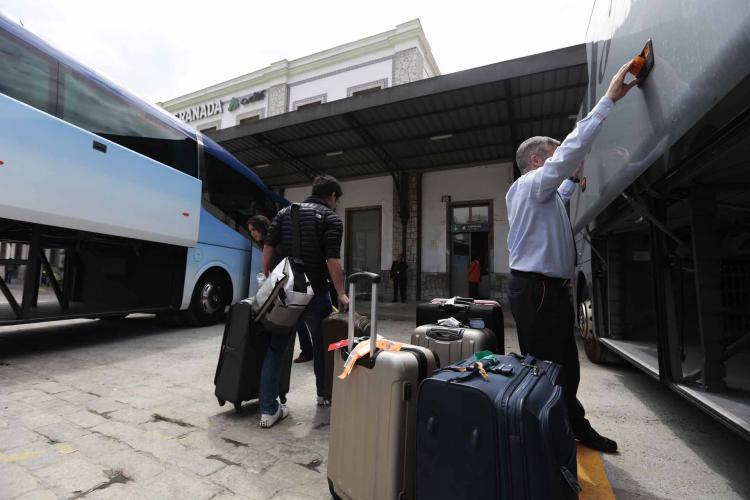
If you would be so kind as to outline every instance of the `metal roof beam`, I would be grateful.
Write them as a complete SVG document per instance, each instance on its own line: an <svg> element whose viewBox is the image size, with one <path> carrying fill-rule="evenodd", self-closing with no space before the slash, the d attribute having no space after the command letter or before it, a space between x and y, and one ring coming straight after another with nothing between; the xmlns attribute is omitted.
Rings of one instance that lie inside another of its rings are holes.
<svg viewBox="0 0 750 500"><path fill-rule="evenodd" d="M388 146L416 141L427 141L431 137L450 133L454 135L469 133L494 128L509 126L514 122L509 121L507 122L495 123L457 129L450 129L432 133L428 135L423 134L384 141L377 141L367 130L369 140L359 133L365 144L355 147L338 149L345 153L365 150L369 149L375 151L370 141L382 150L382 146ZM568 118L571 113L558 113L556 114L548 114L541 117L515 121L516 124L522 124L554 119ZM325 157L331 148L294 157L302 161L313 158ZM249 150L241 150L231 152L237 156L239 156ZM512 135L512 143L501 143L518 146L517 140ZM398 159L407 158L405 157L399 157Z"/></svg>
<svg viewBox="0 0 750 500"><path fill-rule="evenodd" d="M461 110L471 110L472 108L504 103L509 101L509 97L504 97L497 99L487 99L467 106L463 105L459 105L442 108L439 110L422 112L417 114L409 115L408 117L395 120L391 119L368 123L367 127L374 127L408 119L422 118L445 113ZM301 137L275 142L280 145L316 138L347 131L349 129L345 127L335 130L312 134ZM569 85L552 89L527 93L519 96L516 98L523 98L560 91L579 89L585 90L586 84L581 84ZM252 147L234 150L234 152L241 152L260 148L257 145ZM509 95L510 80L506 80L506 95ZM573 113L566 113L568 115Z"/></svg>
<svg viewBox="0 0 750 500"><path fill-rule="evenodd" d="M511 143L505 142L503 143L490 143L456 149L445 152L439 152L415 155L399 158L399 160L416 160L422 158L427 158L435 156L442 156L449 153L471 151L476 150L481 148L498 146L499 147L512 145ZM348 163L345 165L338 165L325 168L325 172L340 171L338 170L349 169L366 165L373 165L379 163L375 161L365 161L367 162L353 163ZM282 177L286 177L291 174L282 174L275 176L264 176L263 181L270 181ZM463 165L463 162L456 162L455 165ZM501 157L494 159L498 160L504 160L505 158ZM390 170L383 170L383 173L390 173ZM430 168L429 164L426 168ZM493 158L488 158L489 160Z"/></svg>
<svg viewBox="0 0 750 500"><path fill-rule="evenodd" d="M408 204L407 180L406 176L402 169L387 151L382 148L380 144L364 126L349 112L343 115L345 119L360 137L384 164L393 178L399 200L399 214L402 224L402 248L406 248L406 228L409 215L408 213L409 203Z"/></svg>
<svg viewBox="0 0 750 500"><path fill-rule="evenodd" d="M276 155L287 162L300 173L302 174L310 180L313 180L316 176L320 175L320 172L302 160L299 159L283 147L266 138L264 134L256 134L253 137L264 145L269 150Z"/></svg>
<svg viewBox="0 0 750 500"><path fill-rule="evenodd" d="M506 102L507 114L509 118L509 126L514 152L518 147L520 145L516 129L516 119L512 99L510 99L512 92L510 81L506 79L505 84L505 88L508 99ZM514 157L513 163L514 179L520 177L521 173L520 167Z"/></svg>

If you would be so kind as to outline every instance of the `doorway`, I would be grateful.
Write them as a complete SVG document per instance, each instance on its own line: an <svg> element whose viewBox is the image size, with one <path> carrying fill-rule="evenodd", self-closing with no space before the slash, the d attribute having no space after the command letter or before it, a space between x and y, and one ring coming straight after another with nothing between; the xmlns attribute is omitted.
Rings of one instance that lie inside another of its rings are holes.
<svg viewBox="0 0 750 500"><path fill-rule="evenodd" d="M346 209L346 237L345 264L347 276L362 271L367 271L380 274L381 270L381 207L373 207L369 208ZM370 285L364 286L360 289L358 284L356 294L370 297Z"/></svg>
<svg viewBox="0 0 750 500"><path fill-rule="evenodd" d="M490 203L474 203L470 204L452 205L449 209L449 257L450 295L469 297L468 271L472 258L478 258L480 262L480 271L481 279L478 289L478 298L489 298L490 246L490 235L491 231L490 220Z"/></svg>

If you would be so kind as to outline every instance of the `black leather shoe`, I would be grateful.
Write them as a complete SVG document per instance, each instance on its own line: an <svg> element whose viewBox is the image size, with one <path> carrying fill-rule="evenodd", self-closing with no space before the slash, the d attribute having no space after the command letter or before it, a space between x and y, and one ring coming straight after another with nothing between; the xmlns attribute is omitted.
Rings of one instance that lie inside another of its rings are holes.
<svg viewBox="0 0 750 500"><path fill-rule="evenodd" d="M300 354L295 360L294 358L294 363L302 363L310 361L313 359L313 356L305 354Z"/></svg>
<svg viewBox="0 0 750 500"><path fill-rule="evenodd" d="M617 452L617 444L615 441L603 436L596 432L593 428L590 427L582 432L576 434L576 439L590 448L607 453L613 453Z"/></svg>

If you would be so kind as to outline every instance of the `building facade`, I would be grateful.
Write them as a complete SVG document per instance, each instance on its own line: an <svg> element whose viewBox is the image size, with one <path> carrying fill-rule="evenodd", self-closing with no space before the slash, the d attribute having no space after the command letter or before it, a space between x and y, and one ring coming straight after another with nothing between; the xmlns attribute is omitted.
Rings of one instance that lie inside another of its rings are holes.
<svg viewBox="0 0 750 500"><path fill-rule="evenodd" d="M384 275L383 298L389 298L393 290L388 277L392 263L404 252L407 263L407 297L412 300L424 300L437 296L468 295L467 271L472 257L478 257L483 271L479 295L505 301L508 270L507 238L508 226L504 197L513 179L513 165L507 162L482 165L455 165L448 169L405 172L400 184L404 188L400 198L395 179L389 175L341 180L344 194L338 210L345 225L342 256L347 274L365 269ZM161 103L164 108L206 134L262 119L440 75L420 22L414 20L398 25L395 29L291 61L283 60L255 72ZM272 187L281 191L289 201L302 201L310 192L310 186L282 185ZM269 165L249 165L262 177Z"/></svg>

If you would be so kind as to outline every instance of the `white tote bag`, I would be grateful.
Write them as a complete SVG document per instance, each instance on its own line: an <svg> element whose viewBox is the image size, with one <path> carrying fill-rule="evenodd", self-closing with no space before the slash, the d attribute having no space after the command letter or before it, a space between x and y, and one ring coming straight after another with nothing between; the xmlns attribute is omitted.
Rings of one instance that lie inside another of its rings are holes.
<svg viewBox="0 0 750 500"><path fill-rule="evenodd" d="M302 271L300 255L298 204L293 204L291 208L293 241L292 247L293 255L282 260L271 273L258 291L253 301L253 310L255 314L255 321L260 323L273 333L289 333L295 325L314 295L312 288L306 276ZM298 271L295 276L293 262L297 262Z"/></svg>

